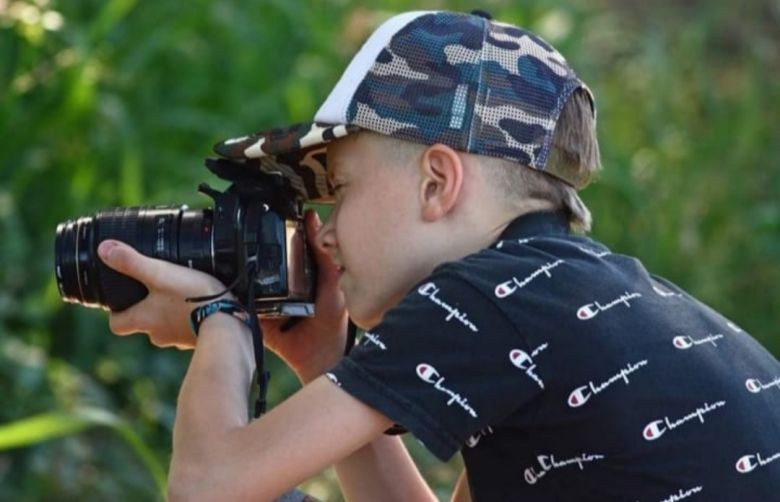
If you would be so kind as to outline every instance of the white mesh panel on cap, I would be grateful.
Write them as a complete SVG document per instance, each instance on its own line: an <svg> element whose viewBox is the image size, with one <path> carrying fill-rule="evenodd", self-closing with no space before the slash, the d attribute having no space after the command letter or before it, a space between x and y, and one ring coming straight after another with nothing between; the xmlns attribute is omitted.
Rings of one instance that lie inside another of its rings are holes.
<svg viewBox="0 0 780 502"><path fill-rule="evenodd" d="M416 18L435 11L415 11L397 15L384 22L369 38L353 58L342 75L340 79L314 117L314 121L330 124L345 124L347 120L346 115L348 107L357 88L373 65L380 52L387 46L395 34Z"/></svg>

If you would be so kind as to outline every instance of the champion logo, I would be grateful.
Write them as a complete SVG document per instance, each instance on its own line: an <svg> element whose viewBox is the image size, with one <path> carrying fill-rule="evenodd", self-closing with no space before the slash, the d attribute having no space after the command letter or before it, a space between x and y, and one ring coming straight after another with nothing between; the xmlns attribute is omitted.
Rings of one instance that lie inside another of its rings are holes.
<svg viewBox="0 0 780 502"><path fill-rule="evenodd" d="M622 304L629 308L631 307L630 299L631 300L642 297L641 293L630 293L627 291L618 298L604 305L602 305L598 302L591 303L584 305L578 309L577 314L578 319L583 320L588 320L595 317L600 313L608 310L618 305Z"/></svg>
<svg viewBox="0 0 780 502"><path fill-rule="evenodd" d="M696 486L687 490L680 489L677 493L673 494L666 498L660 502L676 502L682 500L702 491L704 487L700 486Z"/></svg>
<svg viewBox="0 0 780 502"><path fill-rule="evenodd" d="M466 440L466 446L472 448L476 447L479 442L481 438L493 434L493 429L489 426L470 437Z"/></svg>
<svg viewBox="0 0 780 502"><path fill-rule="evenodd" d="M387 347L380 339L379 335L368 332L365 332L363 339L363 344L366 345L372 344L376 346L383 351L387 350Z"/></svg>
<svg viewBox="0 0 780 502"><path fill-rule="evenodd" d="M711 334L706 337L699 339L694 339L689 336L678 336L673 339L672 342L675 347L682 350L688 349L694 346L710 343L717 348L715 341L725 337L721 334Z"/></svg>
<svg viewBox="0 0 780 502"><path fill-rule="evenodd" d="M440 376L436 369L432 366L427 364L422 363L417 366L416 370L419 377L423 380L429 383L434 383Z"/></svg>
<svg viewBox="0 0 780 502"><path fill-rule="evenodd" d="M662 297L682 297L682 295L681 294L664 289L655 284L653 284L652 288L656 294Z"/></svg>
<svg viewBox="0 0 780 502"><path fill-rule="evenodd" d="M554 262L549 262L539 268L523 279L519 279L514 277L510 280L497 285L494 292L496 297L500 298L504 298L512 294L518 289L525 287L527 285L540 275L545 274L548 278L552 277L551 270L565 262L562 260L558 260Z"/></svg>
<svg viewBox="0 0 780 502"><path fill-rule="evenodd" d="M440 290L433 282L428 282L418 288L418 293L443 309L449 313L445 319L448 322L454 318L473 332L479 332L478 328L468 319L468 315L457 308L438 298L438 294Z"/></svg>
<svg viewBox="0 0 780 502"><path fill-rule="evenodd" d="M532 485L536 484L539 480L548 474L552 469L558 469L573 465L577 465L580 470L584 470L586 463L594 462L599 460L603 460L606 456L599 454L590 454L584 453L581 455L561 460L556 459L554 455L538 455L537 459L540 469L538 470L534 467L526 468L524 472L524 478L527 484Z"/></svg>
<svg viewBox="0 0 780 502"><path fill-rule="evenodd" d="M534 358L548 347L548 343L544 343L532 351L530 355L520 349L514 349L509 352L509 358L513 365L522 370L542 389L544 389L544 384L541 378L535 373L536 365L534 361Z"/></svg>
<svg viewBox="0 0 780 502"><path fill-rule="evenodd" d="M627 386L630 382L628 376L635 372L640 368L647 365L648 360L643 360L633 364L629 364L607 380L596 386L591 380L587 385L578 387L571 392L568 398L567 402L570 407L575 408L582 406L594 395L598 394L614 383L620 380L624 381Z"/></svg>
<svg viewBox="0 0 780 502"><path fill-rule="evenodd" d="M744 331L732 322L730 321L729 321L725 324L732 330L737 333L741 333Z"/></svg>
<svg viewBox="0 0 780 502"><path fill-rule="evenodd" d="M579 249L587 254L600 258L610 255L612 253L609 251L604 251L602 252L598 251L582 246L578 246Z"/></svg>
<svg viewBox="0 0 780 502"><path fill-rule="evenodd" d="M417 364L416 371L419 378L427 383L432 384L435 389L449 396L450 399L446 402L448 407L455 403L475 419L478 416L476 412L468 402L468 399L456 392L444 386L443 384L445 380L434 367L426 363Z"/></svg>
<svg viewBox="0 0 780 502"><path fill-rule="evenodd" d="M738 460L736 464L736 470L741 473L748 473L753 471L758 465L756 459L756 455L745 455Z"/></svg>
<svg viewBox="0 0 780 502"><path fill-rule="evenodd" d="M330 372L328 372L324 375L326 375L327 379L334 383L335 384L339 387L341 387L341 384L336 375Z"/></svg>
<svg viewBox="0 0 780 502"><path fill-rule="evenodd" d="M758 467L762 467L780 458L780 451L767 458L762 458L760 453L745 455L739 458L736 464L736 470L742 474L746 474L752 472Z"/></svg>
<svg viewBox="0 0 780 502"><path fill-rule="evenodd" d="M663 434L676 428L696 418L703 424L705 423L704 416L719 408L725 406L726 401L718 401L712 404L705 402L703 406L695 408L696 410L675 421L670 421L667 416L660 420L654 420L647 424L643 430L643 436L645 440L652 441L660 438Z"/></svg>
<svg viewBox="0 0 780 502"><path fill-rule="evenodd" d="M752 393L758 393L765 390L775 387L780 388L780 377L777 377L772 381L766 384L762 383L760 380L753 378L746 380L745 385L748 391Z"/></svg>
<svg viewBox="0 0 780 502"><path fill-rule="evenodd" d="M515 242L521 245L527 244L529 242L533 240L532 236L531 238L525 238L517 239ZM496 246L497 249L502 249L506 241L502 240L497 243Z"/></svg>

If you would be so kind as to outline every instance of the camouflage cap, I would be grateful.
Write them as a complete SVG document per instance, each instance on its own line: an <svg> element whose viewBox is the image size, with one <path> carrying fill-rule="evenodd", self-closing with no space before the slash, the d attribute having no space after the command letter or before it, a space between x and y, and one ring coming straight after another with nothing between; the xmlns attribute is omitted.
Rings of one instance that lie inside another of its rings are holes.
<svg viewBox="0 0 780 502"><path fill-rule="evenodd" d="M507 159L538 170L545 170L555 125L565 103L575 90L582 88L593 98L588 88L576 75L559 52L539 37L523 29L478 15L438 11L420 11L395 15L379 27L357 53L311 123L264 131L218 143L214 149L220 156L246 162L248 167L284 173L305 199L327 198L331 195L326 176L326 148L328 142L363 129L422 144L442 143L461 151ZM582 184L570 172L547 172L578 188Z"/></svg>

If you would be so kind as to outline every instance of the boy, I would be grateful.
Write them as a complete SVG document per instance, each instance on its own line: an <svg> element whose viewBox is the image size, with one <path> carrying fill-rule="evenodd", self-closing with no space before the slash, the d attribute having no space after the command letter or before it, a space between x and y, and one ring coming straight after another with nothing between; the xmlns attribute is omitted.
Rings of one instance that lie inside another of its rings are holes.
<svg viewBox="0 0 780 502"><path fill-rule="evenodd" d="M250 332L236 317L219 312L202 321L196 345L188 324L190 309L183 298L219 293L225 287L211 276L141 256L123 244L106 240L98 250L107 264L148 284L149 296L130 310L110 316L114 333L147 332L159 346L196 347L179 399L169 488L172 500L269 500L334 462L348 500L435 500L397 437L384 434L395 423L411 432L442 460L461 450L466 467L452 498L462 500L769 500L780 491L780 364L741 329L664 280L649 275L637 260L616 254L588 238L570 233L570 228L589 229L591 216L575 192L586 185L599 162L593 98L559 53L531 33L481 16L438 12L411 12L389 19L365 43L315 117L316 123L226 141L216 147L219 154L285 173L308 197L335 196L334 212L324 226L308 213L306 223L320 267L316 316L281 334L278 323L264 322L266 341L306 383L302 390L258 420L248 423L247 393L253 368ZM347 357L341 358L348 314L367 333Z"/></svg>

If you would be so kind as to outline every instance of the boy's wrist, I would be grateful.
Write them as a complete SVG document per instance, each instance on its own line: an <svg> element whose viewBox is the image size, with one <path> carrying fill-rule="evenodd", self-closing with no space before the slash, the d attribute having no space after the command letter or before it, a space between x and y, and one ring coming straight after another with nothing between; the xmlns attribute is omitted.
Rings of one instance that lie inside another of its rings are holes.
<svg viewBox="0 0 780 502"><path fill-rule="evenodd" d="M253 352L252 339L251 331L245 322L234 315L221 311L210 315L201 322L199 332L197 339L197 345L199 345L207 340L210 344L212 339L223 338L223 340L218 340L218 343L229 343L238 344L246 353L250 359Z"/></svg>
<svg viewBox="0 0 780 502"><path fill-rule="evenodd" d="M190 322L193 333L197 338L199 332L201 323L209 317L217 313L225 313L233 315L245 320L247 315L243 307L232 299L223 297L215 300L209 303L205 303L198 306L193 309L190 314Z"/></svg>

